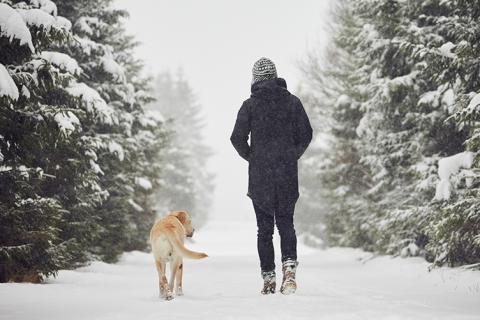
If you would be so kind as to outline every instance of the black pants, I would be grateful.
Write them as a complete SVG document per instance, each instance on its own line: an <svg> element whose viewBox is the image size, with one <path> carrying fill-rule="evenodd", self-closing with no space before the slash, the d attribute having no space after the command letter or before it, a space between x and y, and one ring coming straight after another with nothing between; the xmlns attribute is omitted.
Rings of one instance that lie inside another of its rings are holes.
<svg viewBox="0 0 480 320"><path fill-rule="evenodd" d="M271 271L275 270L273 241L274 225L276 224L281 240L281 244L282 262L290 259L295 260L297 259L297 251L296 253L297 240L293 220L295 204L296 203L279 201L277 199L275 209L270 212L264 210L253 201L253 204L256 215L257 225L258 229L257 234L257 245L261 268L262 272Z"/></svg>

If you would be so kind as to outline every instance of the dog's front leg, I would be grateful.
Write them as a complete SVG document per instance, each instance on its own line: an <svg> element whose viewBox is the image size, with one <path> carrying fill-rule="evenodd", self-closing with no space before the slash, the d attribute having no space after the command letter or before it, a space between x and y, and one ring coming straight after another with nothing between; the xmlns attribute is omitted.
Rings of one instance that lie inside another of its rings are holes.
<svg viewBox="0 0 480 320"><path fill-rule="evenodd" d="M173 299L173 296L169 287L165 273L166 269L166 263L162 261L156 261L156 265L158 273L159 279L159 284L160 296L165 299L169 300Z"/></svg>

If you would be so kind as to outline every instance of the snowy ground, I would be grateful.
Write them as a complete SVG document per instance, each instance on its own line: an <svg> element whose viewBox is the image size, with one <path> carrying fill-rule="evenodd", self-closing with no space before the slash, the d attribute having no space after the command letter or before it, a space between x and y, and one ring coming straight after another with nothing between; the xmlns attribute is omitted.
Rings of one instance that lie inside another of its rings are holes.
<svg viewBox="0 0 480 320"><path fill-rule="evenodd" d="M214 221L196 235L195 243L189 243L188 247L209 253L210 257L204 260L185 262L184 288L185 295L168 302L158 299L156 272L150 255L138 252L125 253L120 263L112 265L96 262L90 266L73 271L62 271L57 278L40 285L28 284L0 284L0 319L137 319L328 319L480 319L480 272L444 268L428 272L426 263L420 259L405 259L385 257L370 259L370 254L350 249L331 249L323 251L300 247L300 265L298 271L299 288L296 295L284 296L279 293L271 296L262 296L258 293L261 285L255 246L255 223L251 221Z"/></svg>

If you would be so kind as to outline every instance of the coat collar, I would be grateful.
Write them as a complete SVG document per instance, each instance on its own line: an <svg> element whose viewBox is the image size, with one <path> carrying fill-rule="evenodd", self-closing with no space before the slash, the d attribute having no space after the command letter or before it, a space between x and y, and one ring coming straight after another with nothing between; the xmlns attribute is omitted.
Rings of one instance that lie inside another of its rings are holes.
<svg viewBox="0 0 480 320"><path fill-rule="evenodd" d="M276 78L274 79L261 81L254 83L251 87L251 97L261 98L269 100L276 100L283 97L290 95L289 91L287 90L287 86L286 81L282 78Z"/></svg>

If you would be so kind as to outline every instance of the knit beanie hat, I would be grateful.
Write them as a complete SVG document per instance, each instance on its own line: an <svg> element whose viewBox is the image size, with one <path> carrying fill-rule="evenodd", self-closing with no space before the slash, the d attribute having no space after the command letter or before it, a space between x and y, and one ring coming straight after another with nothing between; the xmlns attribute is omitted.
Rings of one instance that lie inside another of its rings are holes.
<svg viewBox="0 0 480 320"><path fill-rule="evenodd" d="M252 84L253 84L260 81L273 79L277 78L277 73L275 65L270 59L263 57L261 58L255 62L252 71L253 76L252 79Z"/></svg>

